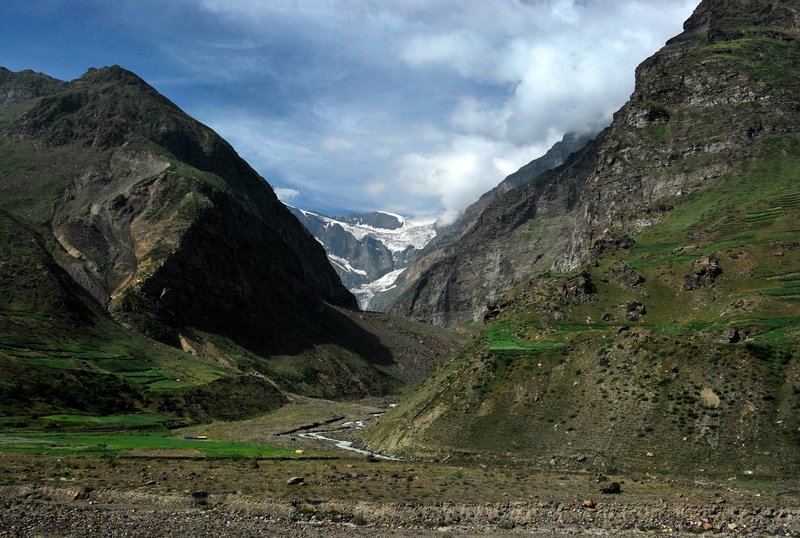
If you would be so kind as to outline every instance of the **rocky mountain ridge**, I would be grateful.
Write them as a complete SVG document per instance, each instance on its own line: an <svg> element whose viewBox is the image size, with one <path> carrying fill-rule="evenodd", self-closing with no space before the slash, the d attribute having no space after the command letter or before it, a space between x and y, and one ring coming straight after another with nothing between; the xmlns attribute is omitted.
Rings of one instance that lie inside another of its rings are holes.
<svg viewBox="0 0 800 538"><path fill-rule="evenodd" d="M508 178L466 210L465 214L427 247L418 260L403 276L395 294L383 298L382 306L391 312L445 327L450 327L479 320L486 311L486 306L516 284L528 278L532 272L546 270L554 260L561 241L573 224L579 186L592 152L603 136L602 132L596 140L589 142L587 137L568 136L541 158L533 161ZM539 233L548 227L548 233Z"/></svg>

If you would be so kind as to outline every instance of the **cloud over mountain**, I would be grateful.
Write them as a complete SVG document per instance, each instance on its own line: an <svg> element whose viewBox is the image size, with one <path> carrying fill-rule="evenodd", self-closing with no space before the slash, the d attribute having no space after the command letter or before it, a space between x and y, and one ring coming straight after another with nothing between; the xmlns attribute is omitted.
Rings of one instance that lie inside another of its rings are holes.
<svg viewBox="0 0 800 538"><path fill-rule="evenodd" d="M16 23L0 23L0 44L6 44L11 68L33 67L69 78L42 60L58 65L61 71L75 64L75 77L88 65L120 63L143 74L179 105L221 133L274 187L299 191L292 203L328 213L385 209L411 215L438 215L448 220L510 172L543 153L567 131L595 131L609 123L611 113L625 101L633 88L633 68L678 31L698 0L513 0L452 2L443 0L270 0L179 0L166 6L153 0L109 4L95 0L82 0L78 8L31 6L16 0L6 8ZM47 40L49 55L38 54L33 41Z"/></svg>

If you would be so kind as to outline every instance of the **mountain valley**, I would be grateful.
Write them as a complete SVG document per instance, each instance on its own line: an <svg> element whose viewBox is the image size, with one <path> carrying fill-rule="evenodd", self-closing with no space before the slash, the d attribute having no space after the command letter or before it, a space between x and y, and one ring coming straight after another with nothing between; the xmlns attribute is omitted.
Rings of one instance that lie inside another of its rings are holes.
<svg viewBox="0 0 800 538"><path fill-rule="evenodd" d="M34 71L0 70L0 489L5 497L0 526L14 535L80 535L86 532L146 535L180 528L191 533L307 535L685 535L800 535L800 471L800 0L701 0L680 33L637 67L632 96L601 132L567 134L545 154L507 177L447 226L380 211L332 217L286 205L231 145L133 73L115 64L64 82Z"/></svg>

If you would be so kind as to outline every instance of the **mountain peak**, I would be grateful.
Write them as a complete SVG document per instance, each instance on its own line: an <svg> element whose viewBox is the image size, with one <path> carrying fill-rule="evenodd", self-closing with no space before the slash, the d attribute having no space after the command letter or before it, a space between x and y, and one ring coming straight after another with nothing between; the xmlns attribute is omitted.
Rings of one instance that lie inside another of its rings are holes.
<svg viewBox="0 0 800 538"><path fill-rule="evenodd" d="M0 107L11 106L24 101L40 97L61 90L69 84L44 74L35 72L29 69L16 72L0 66Z"/></svg>
<svg viewBox="0 0 800 538"><path fill-rule="evenodd" d="M93 83L112 82L120 84L132 84L149 86L144 80L134 73L116 64L99 68L90 68L77 80L85 82Z"/></svg>
<svg viewBox="0 0 800 538"><path fill-rule="evenodd" d="M707 36L709 41L713 42L730 39L741 36L742 29L760 27L787 30L797 30L800 26L800 16L798 9L797 2L789 0L760 0L744 2L740 0L703 0L684 24L684 30L690 32L707 28Z"/></svg>

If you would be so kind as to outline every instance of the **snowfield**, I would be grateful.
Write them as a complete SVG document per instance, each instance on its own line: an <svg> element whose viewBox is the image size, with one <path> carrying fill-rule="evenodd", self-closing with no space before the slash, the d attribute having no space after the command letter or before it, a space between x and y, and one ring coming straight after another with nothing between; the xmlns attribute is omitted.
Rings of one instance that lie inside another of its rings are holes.
<svg viewBox="0 0 800 538"><path fill-rule="evenodd" d="M395 268L371 281L366 268L359 267L356 261L347 259L332 253L329 247L321 237L315 237L325 248L331 263L344 280L345 275L363 277L355 279L361 282L350 290L356 297L362 309L368 309L372 300L377 294L393 289L397 278L404 272L406 256L399 255L410 248L421 250L436 236L435 219L410 219L397 214L383 211L373 212L394 218L401 225L394 229L379 227L363 223L351 222L365 215L354 215L350 217L331 217L289 206L311 221L319 222L327 230L337 225L360 242L369 237L381 242L392 254Z"/></svg>

